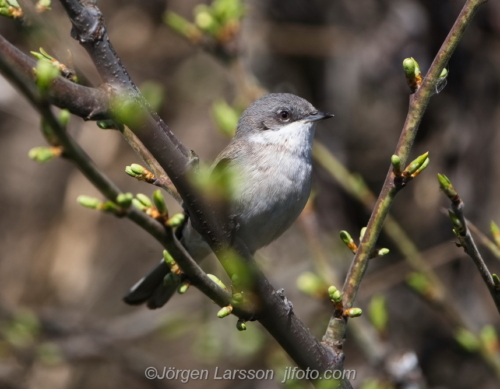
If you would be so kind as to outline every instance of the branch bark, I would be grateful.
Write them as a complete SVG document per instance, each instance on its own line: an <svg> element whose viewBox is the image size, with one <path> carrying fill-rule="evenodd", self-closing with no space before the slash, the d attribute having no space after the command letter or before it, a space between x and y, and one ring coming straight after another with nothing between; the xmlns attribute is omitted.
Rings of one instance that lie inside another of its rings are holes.
<svg viewBox="0 0 500 389"><path fill-rule="evenodd" d="M107 91L99 88L92 88L76 84L63 77L58 77L51 85L49 96L51 103L61 108L70 110L70 112L87 120L97 120L107 118L109 109L109 97ZM22 52L0 35L0 54L8 63L14 67L27 78L34 81L35 77L33 70L36 66L36 61L32 58Z"/></svg>

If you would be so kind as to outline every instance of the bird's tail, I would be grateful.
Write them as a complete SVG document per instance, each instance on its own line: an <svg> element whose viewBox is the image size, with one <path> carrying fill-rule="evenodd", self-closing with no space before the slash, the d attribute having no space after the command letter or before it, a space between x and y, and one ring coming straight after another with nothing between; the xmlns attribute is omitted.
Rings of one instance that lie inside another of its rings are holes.
<svg viewBox="0 0 500 389"><path fill-rule="evenodd" d="M131 305L138 305L146 303L148 308L153 309L159 308L166 304L176 291L180 283L174 284L165 282L165 277L170 273L170 269L166 262L162 259L154 268L133 286L123 298L124 302ZM211 251L208 245L198 233L192 227L188 218L187 221L183 227L179 227L176 233L180 241L193 258L198 262L207 256Z"/></svg>

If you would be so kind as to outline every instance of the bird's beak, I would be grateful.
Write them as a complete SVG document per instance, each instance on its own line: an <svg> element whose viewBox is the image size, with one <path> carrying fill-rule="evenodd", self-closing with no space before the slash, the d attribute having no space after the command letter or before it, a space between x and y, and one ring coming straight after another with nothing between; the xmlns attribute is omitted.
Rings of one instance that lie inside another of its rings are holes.
<svg viewBox="0 0 500 389"><path fill-rule="evenodd" d="M313 122L330 118L334 116L333 114L325 112L317 111L313 112L305 119L308 122Z"/></svg>

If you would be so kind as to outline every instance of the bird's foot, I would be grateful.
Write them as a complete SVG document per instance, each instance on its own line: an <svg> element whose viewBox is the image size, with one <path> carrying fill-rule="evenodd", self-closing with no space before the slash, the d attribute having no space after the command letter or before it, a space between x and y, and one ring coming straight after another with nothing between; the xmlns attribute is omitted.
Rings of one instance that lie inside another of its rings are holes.
<svg viewBox="0 0 500 389"><path fill-rule="evenodd" d="M293 312L293 303L285 296L284 292L284 288L282 288L278 290L277 289L276 293L282 300L286 306L288 316L289 315Z"/></svg>

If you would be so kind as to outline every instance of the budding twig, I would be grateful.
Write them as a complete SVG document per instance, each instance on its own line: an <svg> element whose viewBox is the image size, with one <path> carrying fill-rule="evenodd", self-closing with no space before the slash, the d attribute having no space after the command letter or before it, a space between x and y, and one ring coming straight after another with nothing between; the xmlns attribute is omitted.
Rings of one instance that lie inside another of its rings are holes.
<svg viewBox="0 0 500 389"><path fill-rule="evenodd" d="M480 253L470 232L463 212L464 204L458 193L450 181L446 176L439 174L438 179L441 189L451 201L451 208L449 211L449 216L454 226L454 232L464 250L471 258L474 262L483 280L488 288L499 313L500 313L500 285L498 282L498 277L493 277L489 270Z"/></svg>
<svg viewBox="0 0 500 389"><path fill-rule="evenodd" d="M463 35L479 6L487 0L468 0L465 4L455 23L436 56L429 70L417 91L410 96L410 104L406 120L397 146L394 154L399 157L401 167L405 164L408 157L425 110L432 96L435 92L435 87L442 72ZM346 308L352 307L367 267L370 256L395 197L401 188L395 184L394 168L392 163L383 187L371 216L363 239L355 255L343 288L344 304ZM331 319L326 335L331 343L343 341L343 337L335 338L335 334L342 337L345 333L346 321L335 320Z"/></svg>

